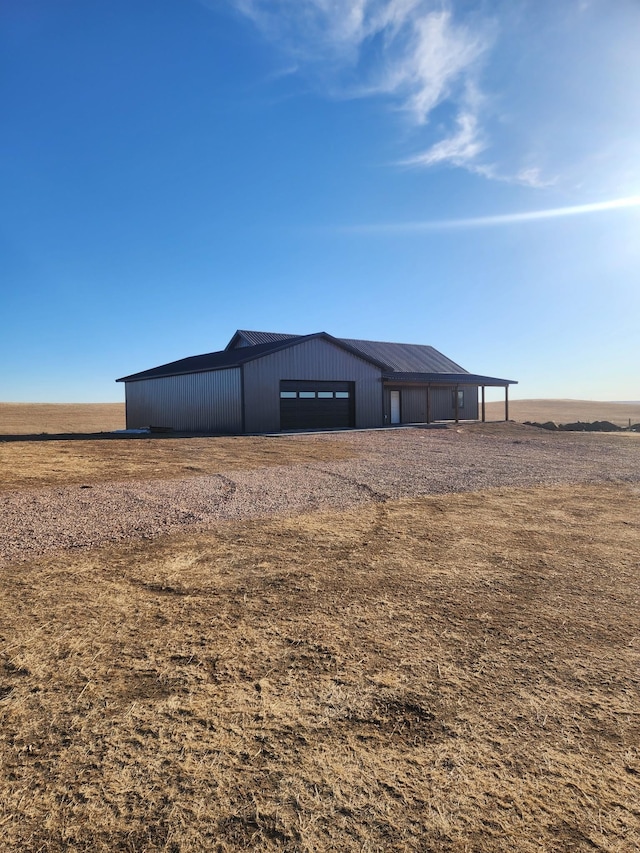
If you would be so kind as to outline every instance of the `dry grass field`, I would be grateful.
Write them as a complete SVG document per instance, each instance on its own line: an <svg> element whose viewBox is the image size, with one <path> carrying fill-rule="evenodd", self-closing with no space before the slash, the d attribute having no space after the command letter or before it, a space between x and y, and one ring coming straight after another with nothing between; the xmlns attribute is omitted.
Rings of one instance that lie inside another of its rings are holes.
<svg viewBox="0 0 640 853"><path fill-rule="evenodd" d="M623 427L627 427L630 419L632 424L640 422L640 402L624 403L562 399L527 399L523 400L512 400L509 404L509 418L520 423L527 421L542 423L548 421L564 423L607 421ZM488 420L500 420L504 418L504 402L491 402L486 404L486 416Z"/></svg>
<svg viewBox="0 0 640 853"><path fill-rule="evenodd" d="M300 436L294 443L259 437L173 438L166 436L145 437L114 440L59 440L43 442L3 442L0 437L0 492L17 487L78 484L89 484L108 481L175 479L194 477L225 471L233 471L316 460L326 461L349 458L351 451L338 440L329 438L318 445L312 437Z"/></svg>
<svg viewBox="0 0 640 853"><path fill-rule="evenodd" d="M186 531L83 549L55 550L0 567L0 850L33 853L194 853L198 851L433 851L451 853L594 851L630 853L640 847L640 483L634 481L505 488L391 500L378 497L352 508L222 522L205 531ZM3 443L2 477L23 494L57 493L81 465L81 481L154 478L153 453L165 475L193 477L189 460L203 471L300 463L348 460L354 447L326 435L322 442L257 439L174 439ZM570 446L566 435L507 425L520 452L535 452L537 437L555 454ZM592 436L602 450L636 447L618 436ZM485 427L487 447L500 440L497 425ZM448 435L457 444L465 441L466 427Z"/></svg>
<svg viewBox="0 0 640 853"><path fill-rule="evenodd" d="M46 404L0 403L0 435L54 434L106 432L125 428L125 403L85 404Z"/></svg>

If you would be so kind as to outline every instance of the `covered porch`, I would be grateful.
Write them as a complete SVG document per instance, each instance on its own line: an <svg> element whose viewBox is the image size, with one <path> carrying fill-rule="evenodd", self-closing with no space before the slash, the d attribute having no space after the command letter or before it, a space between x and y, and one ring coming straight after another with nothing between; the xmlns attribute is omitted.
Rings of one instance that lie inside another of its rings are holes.
<svg viewBox="0 0 640 853"><path fill-rule="evenodd" d="M504 387L504 420L509 421L509 386L517 381L466 373L452 374L395 373L383 374L384 419L386 424L415 423L430 423L441 420L451 420L457 423L461 420L486 420L486 387ZM480 389L480 401L478 401L478 389Z"/></svg>

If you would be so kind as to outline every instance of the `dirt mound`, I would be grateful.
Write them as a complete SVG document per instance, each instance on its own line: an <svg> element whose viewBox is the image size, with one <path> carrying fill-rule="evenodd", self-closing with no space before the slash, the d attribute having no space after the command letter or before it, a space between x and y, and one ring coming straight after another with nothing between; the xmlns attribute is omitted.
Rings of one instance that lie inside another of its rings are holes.
<svg viewBox="0 0 640 853"><path fill-rule="evenodd" d="M584 422L579 421L565 424L558 424L553 421L549 421L542 423L537 422L525 421L525 425L533 426L544 429L553 431L558 430L580 432L618 432L625 431L625 428L619 426L609 421L603 420L604 421ZM636 425L628 428L635 431L640 430L640 426Z"/></svg>
<svg viewBox="0 0 640 853"><path fill-rule="evenodd" d="M560 429L559 425L553 421L547 421L543 423L537 422L525 421L524 425L528 426L532 426L548 430L554 431Z"/></svg>

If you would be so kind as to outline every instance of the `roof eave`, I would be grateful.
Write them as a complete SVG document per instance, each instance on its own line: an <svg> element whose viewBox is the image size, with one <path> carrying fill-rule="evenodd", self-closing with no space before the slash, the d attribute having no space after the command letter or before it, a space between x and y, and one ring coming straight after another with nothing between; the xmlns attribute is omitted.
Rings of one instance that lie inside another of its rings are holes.
<svg viewBox="0 0 640 853"><path fill-rule="evenodd" d="M117 382L125 382L142 381L146 379L151 379L168 378L176 376L183 376L211 372L219 370L234 369L240 367L240 363L234 363L216 367L211 367L186 370L149 375L149 371L144 371L139 373L124 377L114 380Z"/></svg>
<svg viewBox="0 0 640 853"><path fill-rule="evenodd" d="M412 375L408 372L395 371L383 374L383 380L387 382L395 382L406 384L415 384L426 385L430 384L453 385L469 385L501 387L518 384L516 380L505 379L474 374L421 374L417 373Z"/></svg>

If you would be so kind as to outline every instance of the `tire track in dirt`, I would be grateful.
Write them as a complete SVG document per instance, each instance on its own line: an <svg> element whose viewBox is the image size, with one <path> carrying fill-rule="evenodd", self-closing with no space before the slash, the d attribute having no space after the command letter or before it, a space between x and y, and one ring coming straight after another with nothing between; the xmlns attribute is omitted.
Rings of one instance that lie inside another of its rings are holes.
<svg viewBox="0 0 640 853"><path fill-rule="evenodd" d="M354 488L369 499L377 503L384 503L391 497L385 493L377 491L368 484L360 481L353 477L333 471L318 467L314 467L314 471L319 471L342 482Z"/></svg>
<svg viewBox="0 0 640 853"><path fill-rule="evenodd" d="M375 489L367 483L361 481L353 476L345 474L319 467L315 469L354 489L364 499L363 503L374 503L374 512L370 527L361 531L359 535L343 547L342 559L350 560L356 554L361 558L375 550L374 543L378 542L378 535L383 528L388 517L388 512L385 505L389 499L389 495Z"/></svg>

